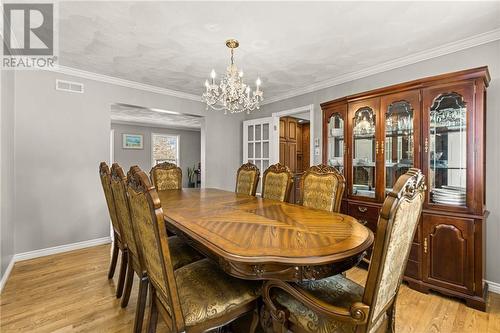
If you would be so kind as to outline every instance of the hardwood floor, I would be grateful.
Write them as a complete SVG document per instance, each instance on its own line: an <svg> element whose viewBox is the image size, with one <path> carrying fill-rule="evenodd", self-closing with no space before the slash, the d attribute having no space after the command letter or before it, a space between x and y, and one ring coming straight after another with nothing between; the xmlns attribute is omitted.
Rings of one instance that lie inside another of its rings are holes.
<svg viewBox="0 0 500 333"><path fill-rule="evenodd" d="M16 263L3 292L0 297L0 333L15 332L132 332L138 280L134 281L134 287L129 305L126 309L122 309L119 304L120 300L115 298L115 287L118 276L117 271L113 281L106 278L110 255L110 245L104 245L90 248ZM397 332L476 332L487 333L500 332L500 295L490 293L487 312L482 312L468 308L460 301L432 293L427 295L414 291L403 285L398 298L396 328ZM364 283L366 271L355 268L348 272L348 276L360 283ZM165 331L165 327L160 323L158 332Z"/></svg>

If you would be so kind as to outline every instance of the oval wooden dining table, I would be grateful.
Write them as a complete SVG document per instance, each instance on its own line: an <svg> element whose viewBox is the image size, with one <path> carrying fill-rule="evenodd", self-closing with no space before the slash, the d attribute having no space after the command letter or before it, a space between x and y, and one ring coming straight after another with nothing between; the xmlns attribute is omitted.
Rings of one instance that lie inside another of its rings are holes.
<svg viewBox="0 0 500 333"><path fill-rule="evenodd" d="M285 281L300 281L320 279L340 273L359 263L368 247L373 243L373 233L354 218L343 214L311 209L301 206L215 189L206 188L158 191L167 228L179 236L196 249L216 261L225 272L236 277L252 280L260 279L264 280L277 279Z"/></svg>

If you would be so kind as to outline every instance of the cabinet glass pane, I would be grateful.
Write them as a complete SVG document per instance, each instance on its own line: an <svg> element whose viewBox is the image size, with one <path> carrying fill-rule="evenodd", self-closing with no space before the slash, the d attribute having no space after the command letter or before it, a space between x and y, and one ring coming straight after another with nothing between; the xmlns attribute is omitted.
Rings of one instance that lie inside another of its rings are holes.
<svg viewBox="0 0 500 333"><path fill-rule="evenodd" d="M253 141L254 135L254 127L255 126L251 125L249 126L248 127L248 141Z"/></svg>
<svg viewBox="0 0 500 333"><path fill-rule="evenodd" d="M386 173L386 183L385 181L386 192L390 191L398 178L409 170L414 164L414 147L413 110L410 103L406 101L398 101L389 105L385 114L385 141L382 143L384 152Z"/></svg>
<svg viewBox="0 0 500 333"><path fill-rule="evenodd" d="M264 142L262 143L263 147L261 148L263 148L262 155L263 158L269 158L269 142Z"/></svg>
<svg viewBox="0 0 500 333"><path fill-rule="evenodd" d="M467 142L466 133L466 106L461 95L454 93L447 93L439 96L435 100L430 110L430 140L424 144L429 146L429 160L430 170L429 169L431 202L440 204L464 206L466 202L466 146Z"/></svg>
<svg viewBox="0 0 500 333"><path fill-rule="evenodd" d="M353 183L352 194L354 195L375 198L375 162L376 158L375 151L376 146L375 133L376 120L374 111L368 107L364 107L356 110L353 121L353 159L352 163L353 167Z"/></svg>
<svg viewBox="0 0 500 333"><path fill-rule="evenodd" d="M340 172L344 173L344 121L339 113L335 113L330 117L328 125L328 136L327 159L328 165L336 167Z"/></svg>
<svg viewBox="0 0 500 333"><path fill-rule="evenodd" d="M253 158L254 156L254 150L253 145L255 144L251 143L248 143L248 158Z"/></svg>
<svg viewBox="0 0 500 333"><path fill-rule="evenodd" d="M261 140L261 126L260 124L255 126L255 139L256 141Z"/></svg>
<svg viewBox="0 0 500 333"><path fill-rule="evenodd" d="M265 140L269 140L269 124L263 124L263 138L261 139Z"/></svg>

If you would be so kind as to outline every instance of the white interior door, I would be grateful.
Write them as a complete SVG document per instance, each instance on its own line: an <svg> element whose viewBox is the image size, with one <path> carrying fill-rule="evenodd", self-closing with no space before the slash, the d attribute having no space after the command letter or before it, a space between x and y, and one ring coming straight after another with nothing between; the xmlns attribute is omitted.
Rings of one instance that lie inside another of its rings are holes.
<svg viewBox="0 0 500 333"><path fill-rule="evenodd" d="M277 161L276 152L272 144L274 136L278 132L273 123L273 117L267 117L258 119L248 120L243 122L243 163L249 162L255 164L259 169L261 178L264 172L269 166ZM258 184L257 193L261 193L262 178L260 179Z"/></svg>

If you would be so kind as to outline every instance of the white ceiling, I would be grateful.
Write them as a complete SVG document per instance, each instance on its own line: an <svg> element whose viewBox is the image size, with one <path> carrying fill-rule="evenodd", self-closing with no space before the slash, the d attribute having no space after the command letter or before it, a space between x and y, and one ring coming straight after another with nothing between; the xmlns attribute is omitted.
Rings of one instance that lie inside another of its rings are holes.
<svg viewBox="0 0 500 333"><path fill-rule="evenodd" d="M220 74L229 63L229 53L224 43L227 38L236 37L240 42L235 59L248 81L253 82L258 74L262 79L265 98L274 97L287 92L386 62L499 28L500 24L500 2L242 2L100 2L60 2L59 31L60 65L198 95L203 92L203 82L213 67Z"/></svg>
<svg viewBox="0 0 500 333"><path fill-rule="evenodd" d="M202 117L182 114L165 110L153 109L121 104L115 104L111 106L111 121L117 123L131 123L139 125L148 126L174 128L195 130L199 130L201 127L201 121Z"/></svg>

